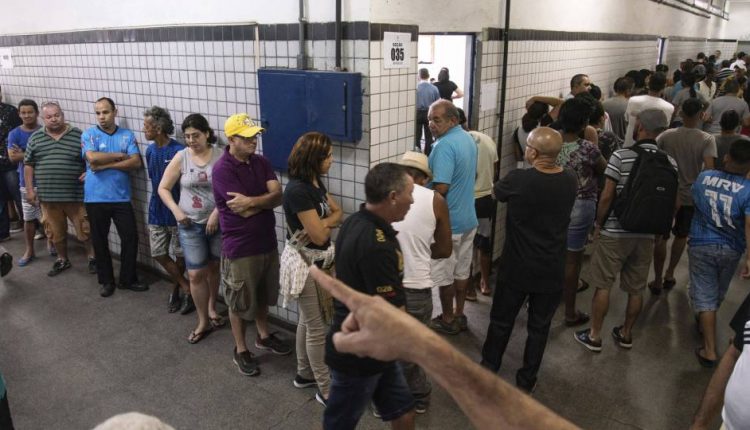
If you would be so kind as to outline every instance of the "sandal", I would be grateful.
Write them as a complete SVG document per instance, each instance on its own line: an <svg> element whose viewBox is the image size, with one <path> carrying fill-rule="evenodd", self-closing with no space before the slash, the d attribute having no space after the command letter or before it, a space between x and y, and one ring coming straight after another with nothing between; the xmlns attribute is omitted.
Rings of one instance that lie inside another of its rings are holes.
<svg viewBox="0 0 750 430"><path fill-rule="evenodd" d="M573 327L582 325L586 323L590 320L590 316L584 312L578 311L576 313L576 318L572 320L565 319L565 325L568 327Z"/></svg>
<svg viewBox="0 0 750 430"><path fill-rule="evenodd" d="M700 352L706 349L702 346L695 348L695 355L700 365L705 368L714 368L716 364L717 360L711 360L701 355Z"/></svg>
<svg viewBox="0 0 750 430"><path fill-rule="evenodd" d="M209 326L209 327L200 332L192 331L187 339L187 341L191 344L195 344L199 342L204 338L214 331L214 327L213 326Z"/></svg>
<svg viewBox="0 0 750 430"><path fill-rule="evenodd" d="M655 287L655 281L652 281L647 284L647 286L648 288L653 295L657 296L661 294L663 288L664 287L660 288Z"/></svg>
<svg viewBox="0 0 750 430"><path fill-rule="evenodd" d="M226 319L221 316L218 316L214 318L209 318L209 321L212 327L217 329L225 326L227 321L226 320Z"/></svg>
<svg viewBox="0 0 750 430"><path fill-rule="evenodd" d="M33 255L28 257L23 257L19 258L18 262L18 266L21 267L23 267L27 265L35 259L35 255L34 257Z"/></svg>
<svg viewBox="0 0 750 430"><path fill-rule="evenodd" d="M676 284L676 279L665 279L667 278L663 279L663 289L668 290L673 288Z"/></svg>

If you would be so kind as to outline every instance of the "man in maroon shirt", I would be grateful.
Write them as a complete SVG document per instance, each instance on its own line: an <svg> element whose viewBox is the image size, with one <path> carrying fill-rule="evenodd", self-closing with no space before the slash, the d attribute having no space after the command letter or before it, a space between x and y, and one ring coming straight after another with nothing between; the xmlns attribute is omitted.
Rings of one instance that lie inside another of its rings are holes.
<svg viewBox="0 0 750 430"><path fill-rule="evenodd" d="M255 319L258 333L255 342L256 348L282 355L291 354L291 347L268 330L268 307L276 304L279 285L279 261L273 209L282 203L282 189L269 161L261 155L255 153L259 134L264 130L243 113L232 115L225 123L225 130L229 143L223 156L218 160L213 169L213 190L217 207L219 211L222 236L221 280L229 312L231 327L235 342L234 361L242 374L249 376L259 375L260 371L252 353L248 350L245 339L245 320Z"/></svg>

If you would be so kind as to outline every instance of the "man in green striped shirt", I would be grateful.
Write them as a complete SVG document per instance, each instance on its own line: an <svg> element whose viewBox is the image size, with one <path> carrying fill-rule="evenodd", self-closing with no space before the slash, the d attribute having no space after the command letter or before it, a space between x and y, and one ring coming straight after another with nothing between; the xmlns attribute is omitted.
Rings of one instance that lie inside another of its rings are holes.
<svg viewBox="0 0 750 430"><path fill-rule="evenodd" d="M71 267L67 250L67 218L75 225L77 238L84 243L89 257L89 273L96 273L96 266L89 236L89 227L83 203L83 180L85 172L85 164L81 154L81 130L66 123L62 109L57 102L45 102L41 108L44 126L30 136L24 158L24 176L27 184L35 184L27 187L27 199L30 204L41 205L45 228L54 243L58 253L58 258L47 276L54 276Z"/></svg>

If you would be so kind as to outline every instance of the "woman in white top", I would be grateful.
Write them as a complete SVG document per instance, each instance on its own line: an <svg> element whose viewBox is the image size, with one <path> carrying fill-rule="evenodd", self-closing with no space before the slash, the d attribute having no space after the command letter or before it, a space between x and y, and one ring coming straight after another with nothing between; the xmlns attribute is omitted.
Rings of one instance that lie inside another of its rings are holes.
<svg viewBox="0 0 750 430"><path fill-rule="evenodd" d="M192 344L197 343L217 328L227 324L225 320L217 314L215 306L219 283L219 262L221 255L221 235L219 229L218 211L215 205L212 186L212 168L224 151L211 145L217 140L205 117L199 114L191 114L183 121L182 128L188 148L176 153L166 169L158 190L159 195L164 203L173 213L178 224L179 237L189 275L191 295L195 303L198 315L198 326L189 334L187 341ZM180 186L180 195L179 204L173 199L171 191L179 180Z"/></svg>

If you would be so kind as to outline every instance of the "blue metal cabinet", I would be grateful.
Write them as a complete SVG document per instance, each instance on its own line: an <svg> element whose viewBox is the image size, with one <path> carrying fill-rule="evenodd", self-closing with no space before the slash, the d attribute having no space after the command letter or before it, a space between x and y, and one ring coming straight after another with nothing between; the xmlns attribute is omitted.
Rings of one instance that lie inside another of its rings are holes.
<svg viewBox="0 0 750 430"><path fill-rule="evenodd" d="M259 69L258 74L261 122L266 131L262 137L264 154L276 169L286 170L288 156L296 140L303 134L310 131L318 131L326 134L334 140L355 142L361 140L362 130L362 100L361 77L360 73L331 72L287 69Z"/></svg>

